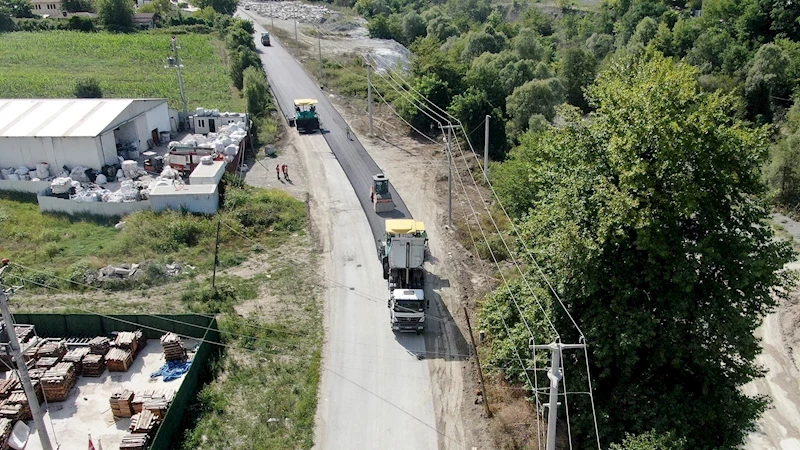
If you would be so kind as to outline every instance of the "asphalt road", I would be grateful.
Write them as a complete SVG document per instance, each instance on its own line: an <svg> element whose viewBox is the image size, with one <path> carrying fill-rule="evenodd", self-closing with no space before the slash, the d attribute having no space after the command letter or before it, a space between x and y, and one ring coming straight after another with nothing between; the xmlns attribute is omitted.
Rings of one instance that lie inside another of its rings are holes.
<svg viewBox="0 0 800 450"><path fill-rule="evenodd" d="M327 287L324 318L326 335L323 351L321 380L315 430L315 449L403 449L416 450L437 449L440 438L434 409L431 378L427 361L416 357L426 351L424 336L411 334L396 334L391 331L387 306L387 287L375 249L375 239L383 236L383 218L375 214L369 201L369 188L372 175L381 171L358 141L349 141L346 136L344 120L293 57L274 38L272 47L257 46L274 93L286 114L293 113L293 99L310 97L319 99L318 111L326 133L299 136L295 141L309 181L310 209L322 249L325 283ZM399 217L410 217L404 205L392 187ZM252 15L257 35L263 30L258 17Z"/></svg>
<svg viewBox="0 0 800 450"><path fill-rule="evenodd" d="M256 47L268 77L269 82L284 116L291 117L294 113L294 99L311 98L318 100L317 111L320 117L322 133L331 150L336 157L349 180L368 219L375 240L380 239L384 236L384 218L412 218L406 206L390 182L390 191L395 204L395 212L377 215L374 211L369 197L372 175L383 173L355 136L351 133L352 140L348 139L346 133L346 122L334 107L328 97L310 77L298 61L284 49L273 35L271 47L261 46L260 39L256 40ZM247 11L238 10L254 20L257 36L266 29L257 23L258 16Z"/></svg>

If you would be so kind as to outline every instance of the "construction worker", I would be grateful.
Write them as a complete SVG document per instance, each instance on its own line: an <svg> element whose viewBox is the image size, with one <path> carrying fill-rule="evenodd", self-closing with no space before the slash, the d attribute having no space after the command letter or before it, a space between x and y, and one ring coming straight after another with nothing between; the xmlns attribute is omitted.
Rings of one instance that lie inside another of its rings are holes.
<svg viewBox="0 0 800 450"><path fill-rule="evenodd" d="M348 125L346 128L346 133L348 140L352 140L351 137L351 131Z"/></svg>
<svg viewBox="0 0 800 450"><path fill-rule="evenodd" d="M280 179L281 167L280 165L276 165L276 174L279 181Z"/></svg>
<svg viewBox="0 0 800 450"><path fill-rule="evenodd" d="M289 181L288 174L288 166L285 164L283 164L282 168L285 180Z"/></svg>

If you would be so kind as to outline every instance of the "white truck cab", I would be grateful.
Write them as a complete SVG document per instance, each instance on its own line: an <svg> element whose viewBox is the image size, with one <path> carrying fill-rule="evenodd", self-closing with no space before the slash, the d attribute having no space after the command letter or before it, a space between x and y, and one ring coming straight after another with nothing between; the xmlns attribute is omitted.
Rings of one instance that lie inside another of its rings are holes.
<svg viewBox="0 0 800 450"><path fill-rule="evenodd" d="M415 332L419 334L424 330L425 312L427 305L423 289L394 289L391 293L388 304L390 312L390 318L392 330L403 332Z"/></svg>

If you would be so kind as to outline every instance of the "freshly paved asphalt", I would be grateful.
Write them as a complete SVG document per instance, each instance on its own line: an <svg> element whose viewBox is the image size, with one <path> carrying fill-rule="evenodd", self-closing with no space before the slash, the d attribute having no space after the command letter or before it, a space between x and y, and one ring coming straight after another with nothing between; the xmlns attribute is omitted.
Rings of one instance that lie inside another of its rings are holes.
<svg viewBox="0 0 800 450"><path fill-rule="evenodd" d="M313 98L319 101L317 108L320 119L323 136L348 178L368 219L374 239L382 239L384 232L384 219L389 218L408 218L412 217L403 201L390 182L390 191L395 204L395 212L376 214L369 197L372 176L382 172L378 166L355 136L351 132L352 140L348 139L346 133L347 124L329 100L328 94L321 90L297 60L273 37L270 47L263 46L258 38L256 45L269 82L283 115L291 117L294 113L293 100L303 98ZM257 22L257 15L252 15L257 36L266 29ZM248 16L249 11L238 11Z"/></svg>

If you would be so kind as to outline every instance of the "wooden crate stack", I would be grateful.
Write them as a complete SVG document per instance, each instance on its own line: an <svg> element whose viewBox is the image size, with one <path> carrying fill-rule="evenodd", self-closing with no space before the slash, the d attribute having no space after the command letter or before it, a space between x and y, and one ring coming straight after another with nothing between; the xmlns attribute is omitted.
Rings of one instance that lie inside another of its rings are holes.
<svg viewBox="0 0 800 450"><path fill-rule="evenodd" d="M60 360L68 351L66 345L63 341L47 341L42 345L38 348L37 355L37 359L40 359L44 357L55 357Z"/></svg>
<svg viewBox="0 0 800 450"><path fill-rule="evenodd" d="M68 362L72 362L75 366L75 370L77 375L81 375L83 367L83 361L84 357L88 355L90 350L90 347L79 347L71 350L62 358L62 361Z"/></svg>
<svg viewBox="0 0 800 450"><path fill-rule="evenodd" d="M75 383L77 377L75 371L74 364L69 362L61 362L47 371L41 380L45 397L48 401L64 401L68 398L69 392Z"/></svg>
<svg viewBox="0 0 800 450"><path fill-rule="evenodd" d="M160 421L158 417L150 411L145 409L140 413L135 414L132 416L129 431L134 434L145 434L150 436L154 435Z"/></svg>
<svg viewBox="0 0 800 450"><path fill-rule="evenodd" d="M9 397L12 393L14 391L21 388L21 384L19 380L15 374L10 377L2 380L0 380L0 399L5 399Z"/></svg>
<svg viewBox="0 0 800 450"><path fill-rule="evenodd" d="M30 325L15 325L14 329L18 339L19 343L26 343L35 336L34 326Z"/></svg>
<svg viewBox="0 0 800 450"><path fill-rule="evenodd" d="M24 419L24 405L17 403L10 403L7 399L0 401L0 417L9 419L13 421L22 420Z"/></svg>
<svg viewBox="0 0 800 450"><path fill-rule="evenodd" d="M42 357L37 360L35 367L38 368L49 369L56 365L59 361L59 357L52 357L46 356L48 357Z"/></svg>
<svg viewBox="0 0 800 450"><path fill-rule="evenodd" d="M112 348L106 355L106 363L109 371L116 372L126 372L132 364L133 359L132 354L129 350L125 350L118 348Z"/></svg>
<svg viewBox="0 0 800 450"><path fill-rule="evenodd" d="M39 347L46 341L38 337L34 336L26 343L21 346L24 349L23 356L26 361L33 360L38 358Z"/></svg>
<svg viewBox="0 0 800 450"><path fill-rule="evenodd" d="M134 398L134 392L126 389L118 389L110 396L110 403L112 414L116 417L132 417L134 413L132 402Z"/></svg>
<svg viewBox="0 0 800 450"><path fill-rule="evenodd" d="M3 444L4 449L8 448L7 446L7 442L10 437L14 421L4 418L0 418L0 440Z"/></svg>
<svg viewBox="0 0 800 450"><path fill-rule="evenodd" d="M21 390L17 391L14 391L5 401L10 404L20 405L22 410L22 420L32 420L32 414L28 400L26 394Z"/></svg>
<svg viewBox="0 0 800 450"><path fill-rule="evenodd" d="M83 358L82 365L82 375L89 377L100 377L104 372L106 368L106 363L104 355L92 354L88 354Z"/></svg>
<svg viewBox="0 0 800 450"><path fill-rule="evenodd" d="M146 450L148 446L150 440L150 436L146 434L126 434L123 438L120 444L120 450Z"/></svg>
<svg viewBox="0 0 800 450"><path fill-rule="evenodd" d="M160 420L165 415L174 397L174 391L170 389L157 389L155 390L146 390L136 394L132 404L135 412L138 413L146 409L152 411Z"/></svg>
<svg viewBox="0 0 800 450"><path fill-rule="evenodd" d="M33 368L35 369L30 369L28 370L29 374L29 377L33 380L39 380L43 377L44 377L48 369L42 368Z"/></svg>
<svg viewBox="0 0 800 450"><path fill-rule="evenodd" d="M180 337L173 333L167 333L166 335L162 336L160 340L163 348L163 352L166 360L169 361L175 360L180 361L186 361L186 352L182 345Z"/></svg>
<svg viewBox="0 0 800 450"><path fill-rule="evenodd" d="M104 337L94 337L89 343L90 353L97 355L104 355L109 352L110 346L110 342L108 338Z"/></svg>
<svg viewBox="0 0 800 450"><path fill-rule="evenodd" d="M119 332L116 337L113 346L122 349L130 351L130 352L134 358L138 353L139 347L139 342L143 334L140 329L134 332Z"/></svg>

